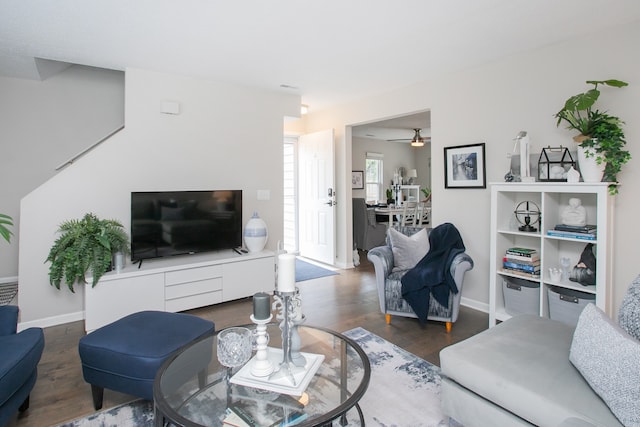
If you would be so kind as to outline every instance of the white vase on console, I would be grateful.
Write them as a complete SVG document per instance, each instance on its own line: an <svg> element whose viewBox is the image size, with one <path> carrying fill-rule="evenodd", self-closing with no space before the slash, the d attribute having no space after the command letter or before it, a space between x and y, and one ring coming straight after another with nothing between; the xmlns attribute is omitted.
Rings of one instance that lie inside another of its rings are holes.
<svg viewBox="0 0 640 427"><path fill-rule="evenodd" d="M251 219L246 224L244 232L244 238L245 244L249 252L253 253L256 252L261 252L265 247L268 237L268 232L266 224L259 216L257 212L254 212Z"/></svg>

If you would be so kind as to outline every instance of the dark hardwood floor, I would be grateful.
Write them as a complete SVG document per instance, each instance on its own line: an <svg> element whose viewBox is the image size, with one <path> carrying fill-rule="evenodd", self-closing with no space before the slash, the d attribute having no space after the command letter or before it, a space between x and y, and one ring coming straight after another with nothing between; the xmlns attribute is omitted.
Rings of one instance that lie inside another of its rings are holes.
<svg viewBox="0 0 640 427"><path fill-rule="evenodd" d="M341 332L360 326L434 364L439 365L439 352L442 348L471 336L487 328L489 315L462 306L459 318L454 325L451 334L446 334L444 323L432 322L422 325L415 319L393 317L390 326L385 323L384 315L380 312L373 268L366 258L366 254L360 253L361 265L354 269L340 270L338 275L315 279L298 283L308 324L326 327ZM31 394L30 409L11 422L9 426L30 427L54 426L95 412L92 405L90 386L83 380L78 352L78 341L84 334L84 324L80 321L45 329L45 349L39 365L37 382ZM249 317L252 312L252 300L248 298L240 300L188 311L193 314L214 321L217 329L250 322ZM136 399L131 396L105 389L103 409Z"/></svg>

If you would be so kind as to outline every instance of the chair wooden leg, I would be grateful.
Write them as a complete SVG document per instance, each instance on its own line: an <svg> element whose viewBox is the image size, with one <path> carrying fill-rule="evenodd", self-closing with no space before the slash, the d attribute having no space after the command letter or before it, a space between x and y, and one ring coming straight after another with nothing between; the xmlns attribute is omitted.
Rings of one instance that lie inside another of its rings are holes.
<svg viewBox="0 0 640 427"><path fill-rule="evenodd" d="M390 324L391 320L391 315L389 314L385 314L385 318L386 324Z"/></svg>
<svg viewBox="0 0 640 427"><path fill-rule="evenodd" d="M452 322L446 322L445 324L447 334L448 333L450 333L452 329Z"/></svg>
<svg viewBox="0 0 640 427"><path fill-rule="evenodd" d="M99 410L101 409L103 404L103 400L104 388L92 384L91 387L93 401L94 407L95 410Z"/></svg>
<svg viewBox="0 0 640 427"><path fill-rule="evenodd" d="M30 400L30 395L27 396L27 397L19 407L18 409L21 413L25 411L29 408Z"/></svg>

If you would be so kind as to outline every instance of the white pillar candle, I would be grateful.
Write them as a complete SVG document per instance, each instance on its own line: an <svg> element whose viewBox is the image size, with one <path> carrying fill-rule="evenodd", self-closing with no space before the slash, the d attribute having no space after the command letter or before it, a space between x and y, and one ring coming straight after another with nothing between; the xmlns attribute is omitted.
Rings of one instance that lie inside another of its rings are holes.
<svg viewBox="0 0 640 427"><path fill-rule="evenodd" d="M295 260L296 258L294 254L285 254L287 253L278 255L278 271L277 290L280 292L295 292Z"/></svg>

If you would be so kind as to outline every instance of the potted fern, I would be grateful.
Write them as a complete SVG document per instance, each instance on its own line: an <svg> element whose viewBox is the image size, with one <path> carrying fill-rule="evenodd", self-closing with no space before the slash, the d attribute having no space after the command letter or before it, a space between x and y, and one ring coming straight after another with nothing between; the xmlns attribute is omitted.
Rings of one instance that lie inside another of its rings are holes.
<svg viewBox="0 0 640 427"><path fill-rule="evenodd" d="M86 284L86 276L89 272L92 277L92 288L96 285L104 273L110 268L113 255L117 252L129 253L129 239L121 223L116 220L103 220L91 213L87 213L81 220L74 219L63 222L58 229L60 235L54 243L45 262L50 262L49 274L50 284L59 289L63 280L71 292L75 292L74 287L75 283Z"/></svg>
<svg viewBox="0 0 640 427"><path fill-rule="evenodd" d="M13 234L9 227L13 226L12 218L9 216L5 214L0 214L0 236L5 239L8 243L10 243L10 239L12 234Z"/></svg>
<svg viewBox="0 0 640 427"><path fill-rule="evenodd" d="M584 179L584 169L580 161L583 152L585 160L590 158L595 160L596 164L600 166L600 174L596 181L602 180L613 183L608 187L611 194L617 194L617 175L621 170L622 166L631 159L630 153L624 149L626 142L622 127L624 122L619 118L593 108L600 95L599 85L609 86L619 88L628 86L628 83L619 80L611 79L600 81L590 80L585 83L593 85L590 90L570 97L565 103L564 107L555 115L558 127L562 122L566 122L568 129L574 129L580 133L573 138L579 145L579 162Z"/></svg>

